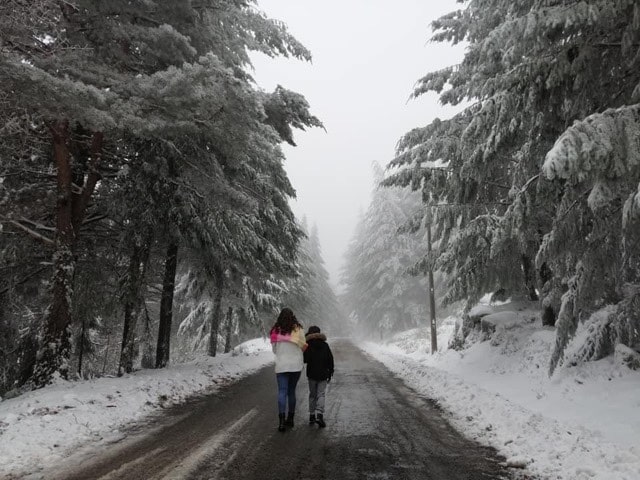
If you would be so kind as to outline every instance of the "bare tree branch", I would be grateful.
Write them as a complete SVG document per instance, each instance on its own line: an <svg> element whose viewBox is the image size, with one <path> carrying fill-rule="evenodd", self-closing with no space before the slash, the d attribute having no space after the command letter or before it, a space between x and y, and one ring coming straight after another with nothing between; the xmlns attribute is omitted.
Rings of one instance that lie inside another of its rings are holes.
<svg viewBox="0 0 640 480"><path fill-rule="evenodd" d="M54 242L52 239L45 236L26 226L15 220L2 217L2 221L6 222L27 233L29 236L50 246L54 246Z"/></svg>

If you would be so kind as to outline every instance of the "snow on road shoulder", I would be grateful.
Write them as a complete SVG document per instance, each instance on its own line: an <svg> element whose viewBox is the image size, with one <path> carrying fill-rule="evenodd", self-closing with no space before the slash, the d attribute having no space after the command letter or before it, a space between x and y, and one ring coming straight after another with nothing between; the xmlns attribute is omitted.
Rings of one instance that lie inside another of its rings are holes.
<svg viewBox="0 0 640 480"><path fill-rule="evenodd" d="M273 357L268 341L261 339L256 339L238 346L233 352L213 358L204 356L190 362L158 370L143 370L118 378L105 378L75 382L59 381L55 384L0 403L0 478L19 478L22 473L57 463L78 447L91 443L98 444L117 440L124 435L123 430L165 407L182 402L194 394L215 392L220 387L258 370L272 361Z"/></svg>
<svg viewBox="0 0 640 480"><path fill-rule="evenodd" d="M388 345L363 343L364 351L382 362L417 392L438 401L448 413L455 427L469 437L494 447L513 465L526 465L526 471L541 478L572 480L640 480L640 398L637 394L640 380L637 372L618 370L612 362L595 362L579 368L566 369L550 380L545 374L549 343L554 341L552 333L531 327L513 332L525 348L513 348L514 337L500 345L486 341L461 352L447 351L432 356L425 352L426 333L418 330L398 335L395 342ZM420 349L410 338L422 337Z"/></svg>

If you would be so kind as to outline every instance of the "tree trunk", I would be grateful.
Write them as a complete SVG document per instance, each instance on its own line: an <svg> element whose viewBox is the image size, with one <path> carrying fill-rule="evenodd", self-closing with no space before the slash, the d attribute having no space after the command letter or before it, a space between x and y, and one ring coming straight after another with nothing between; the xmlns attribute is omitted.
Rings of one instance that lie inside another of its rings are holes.
<svg viewBox="0 0 640 480"><path fill-rule="evenodd" d="M68 378L69 369L71 310L72 282L75 265L73 254L74 234L72 220L72 174L70 153L68 147L69 136L68 121L58 121L50 128L53 137L54 159L57 170L57 195L55 211L56 215L55 249L53 261L54 271L51 288L52 300L47 310L42 332L33 378L35 386L41 387L47 384L56 371L64 378Z"/></svg>
<svg viewBox="0 0 640 480"><path fill-rule="evenodd" d="M82 378L82 373L83 359L85 342L86 328L86 315L82 315L82 323L81 327L80 340L78 343L78 350L79 348L78 357L78 368L77 372L79 377Z"/></svg>
<svg viewBox="0 0 640 480"><path fill-rule="evenodd" d="M86 216L86 212L100 177L98 167L101 161L104 137L102 132L95 132L92 137L87 164L86 180L84 177L84 171L82 177L82 188L79 193L72 193L72 220L77 239L79 235L80 228Z"/></svg>
<svg viewBox="0 0 640 480"><path fill-rule="evenodd" d="M104 359L103 363L102 374L104 376L106 372L108 362L110 343L111 345L111 338L112 334L111 329L108 331L107 338L107 342L104 355Z"/></svg>
<svg viewBox="0 0 640 480"><path fill-rule="evenodd" d="M437 350L437 325L436 318L435 295L435 290L432 266L429 266L428 274L429 290L430 320L431 354L435 353ZM427 222L427 248L429 255L432 251L431 226L431 216L429 215Z"/></svg>
<svg viewBox="0 0 640 480"><path fill-rule="evenodd" d="M525 278L525 283L528 294L530 300L535 301L540 299L536 291L535 269L534 269L530 258L527 254L522 254L521 256L523 273Z"/></svg>
<svg viewBox="0 0 640 480"><path fill-rule="evenodd" d="M178 247L177 243L170 243L167 249L160 310L159 328L158 333L156 356L156 368L163 368L169 363L170 355L170 343L172 319L172 311L175 283L175 279L177 268L177 259Z"/></svg>
<svg viewBox="0 0 640 480"><path fill-rule="evenodd" d="M553 274L551 270L550 270L545 262L541 267L539 273L542 285L543 301L542 326L555 326L556 318L556 313L552 304L544 305L545 296L548 296L552 290Z"/></svg>
<svg viewBox="0 0 640 480"><path fill-rule="evenodd" d="M224 271L219 265L214 268L214 280L215 286L214 307L210 323L209 353L209 356L215 357L217 352L217 340L219 329L223 294L224 282Z"/></svg>
<svg viewBox="0 0 640 480"><path fill-rule="evenodd" d="M72 190L73 181L72 162L69 147L70 140L69 123L65 120L58 120L50 126L53 143L53 155L57 173L57 196L55 209L56 227L53 258L54 270L51 286L52 300L47 310L41 331L36 364L34 368L33 379L34 386L41 387L49 383L53 375L57 372L64 378L69 378L70 336L73 284L76 261L73 253L78 239L80 227L84 219L88 205L98 180L97 168L101 158L103 136L99 131L93 135L91 150L91 171L80 195L75 195Z"/></svg>
<svg viewBox="0 0 640 480"><path fill-rule="evenodd" d="M127 278L126 289L124 297L124 318L123 335L120 360L118 371L118 377L133 370L133 363L135 355L137 324L144 306L144 297L142 290L149 253L149 242L145 240L144 243L134 245L133 251L130 261Z"/></svg>
<svg viewBox="0 0 640 480"><path fill-rule="evenodd" d="M144 369L151 369L155 367L152 342L151 323L151 319L145 302L143 302L144 327L143 332L143 353L141 361L141 367Z"/></svg>
<svg viewBox="0 0 640 480"><path fill-rule="evenodd" d="M226 329L225 342L224 353L229 353L231 349L231 341L233 326L233 308L230 306L228 309L226 317Z"/></svg>

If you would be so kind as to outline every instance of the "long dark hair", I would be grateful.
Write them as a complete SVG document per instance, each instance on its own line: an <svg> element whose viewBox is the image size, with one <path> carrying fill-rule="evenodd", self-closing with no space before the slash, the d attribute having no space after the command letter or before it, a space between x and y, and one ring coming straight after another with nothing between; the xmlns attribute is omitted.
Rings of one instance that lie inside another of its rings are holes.
<svg viewBox="0 0 640 480"><path fill-rule="evenodd" d="M301 328L302 326L298 321L293 312L290 308L285 307L281 311L275 324L270 331L275 331L282 334L289 334L297 327Z"/></svg>

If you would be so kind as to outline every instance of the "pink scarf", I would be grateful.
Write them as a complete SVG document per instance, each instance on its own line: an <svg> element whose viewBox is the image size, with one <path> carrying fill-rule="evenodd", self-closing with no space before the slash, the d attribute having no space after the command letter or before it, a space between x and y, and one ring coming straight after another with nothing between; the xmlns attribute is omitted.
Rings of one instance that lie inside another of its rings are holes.
<svg viewBox="0 0 640 480"><path fill-rule="evenodd" d="M270 340L272 344L279 342L291 342L297 345L304 351L308 346L305 340L305 338L302 328L296 327L291 333L287 334L283 334L273 329L270 334Z"/></svg>

